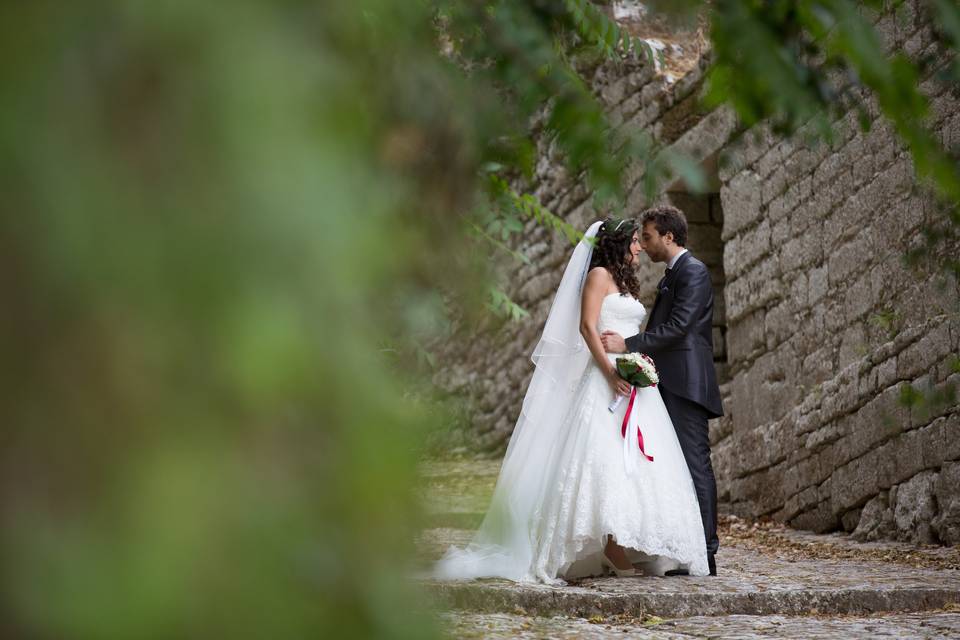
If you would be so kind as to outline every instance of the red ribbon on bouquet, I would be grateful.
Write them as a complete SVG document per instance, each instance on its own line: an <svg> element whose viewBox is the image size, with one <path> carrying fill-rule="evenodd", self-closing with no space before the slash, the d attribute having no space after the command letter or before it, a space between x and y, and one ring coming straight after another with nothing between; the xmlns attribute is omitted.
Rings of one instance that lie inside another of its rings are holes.
<svg viewBox="0 0 960 640"><path fill-rule="evenodd" d="M629 420L637 393L637 387L633 386L628 405L622 424L621 431L622 438L626 438L627 428ZM644 451L644 443L642 433L638 424L637 429L638 446L643 456L651 462L655 459Z"/></svg>

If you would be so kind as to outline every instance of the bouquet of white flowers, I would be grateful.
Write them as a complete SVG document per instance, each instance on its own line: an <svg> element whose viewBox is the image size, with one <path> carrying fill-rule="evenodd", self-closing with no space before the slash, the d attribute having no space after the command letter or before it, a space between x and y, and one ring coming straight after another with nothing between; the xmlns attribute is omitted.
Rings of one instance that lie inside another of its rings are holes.
<svg viewBox="0 0 960 640"><path fill-rule="evenodd" d="M629 353L617 358L616 367L619 374L628 382L635 387L641 388L646 387L655 387L659 381L658 373L653 360L650 356L642 353ZM614 412L625 397L618 395L608 407L609 412Z"/></svg>

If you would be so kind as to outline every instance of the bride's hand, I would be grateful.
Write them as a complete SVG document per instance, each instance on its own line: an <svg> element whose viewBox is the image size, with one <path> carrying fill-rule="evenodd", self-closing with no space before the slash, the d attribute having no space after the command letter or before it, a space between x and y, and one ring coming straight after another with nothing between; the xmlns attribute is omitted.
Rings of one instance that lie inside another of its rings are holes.
<svg viewBox="0 0 960 640"><path fill-rule="evenodd" d="M615 369L611 369L606 372L607 380L615 394L626 396L630 395L632 386L618 374Z"/></svg>

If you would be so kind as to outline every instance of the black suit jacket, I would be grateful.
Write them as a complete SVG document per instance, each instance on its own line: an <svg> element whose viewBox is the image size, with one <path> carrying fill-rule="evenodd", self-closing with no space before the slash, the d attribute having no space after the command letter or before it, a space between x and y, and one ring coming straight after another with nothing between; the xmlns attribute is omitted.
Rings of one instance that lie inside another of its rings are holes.
<svg viewBox="0 0 960 640"><path fill-rule="evenodd" d="M713 321L713 288L707 267L687 250L658 285L658 295L651 311L646 330L625 340L628 351L646 353L653 358L660 374L660 385L672 393L701 404L713 417L723 416L723 411L713 358L712 327Z"/></svg>

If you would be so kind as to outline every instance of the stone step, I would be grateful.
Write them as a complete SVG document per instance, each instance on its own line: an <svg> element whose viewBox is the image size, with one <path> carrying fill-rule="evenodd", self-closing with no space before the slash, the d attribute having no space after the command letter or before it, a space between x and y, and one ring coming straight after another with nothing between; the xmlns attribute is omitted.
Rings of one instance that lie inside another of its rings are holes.
<svg viewBox="0 0 960 640"><path fill-rule="evenodd" d="M424 580L425 586L442 607L465 611L515 613L537 616L563 615L581 617L621 615L637 617L652 615L667 618L732 615L861 615L885 612L913 612L932 611L960 603L960 571L916 568L892 563L840 560L818 560L814 562L791 562L744 549L726 548L718 557L720 575L716 577L632 578L592 578L561 587L533 584L517 584L501 580L481 580L465 582L444 582Z"/></svg>
<svg viewBox="0 0 960 640"><path fill-rule="evenodd" d="M613 616L595 616L590 620L559 616L544 618L498 613L448 612L440 615L441 622L451 638L483 638L487 640L508 640L549 638L557 640L594 640L623 639L682 640L732 638L739 640L758 640L792 638L811 640L863 639L926 640L933 638L960 638L960 613L945 611L861 616L706 616L665 620L656 618L632 619Z"/></svg>

